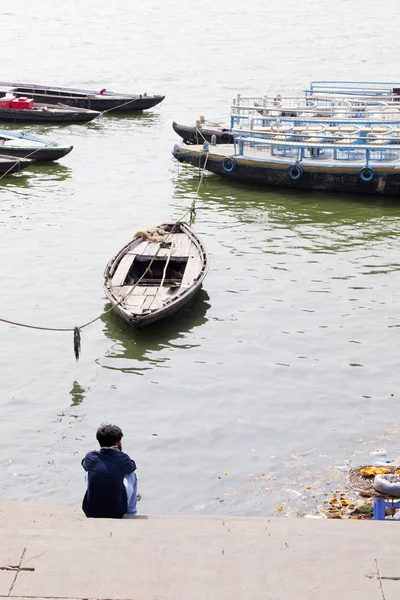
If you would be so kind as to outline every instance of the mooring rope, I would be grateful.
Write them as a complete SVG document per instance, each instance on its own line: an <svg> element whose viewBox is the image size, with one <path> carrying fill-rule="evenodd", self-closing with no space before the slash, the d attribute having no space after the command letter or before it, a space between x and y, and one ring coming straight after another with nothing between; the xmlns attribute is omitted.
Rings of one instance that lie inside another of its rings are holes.
<svg viewBox="0 0 400 600"><path fill-rule="evenodd" d="M83 124L83 125L87 125L93 123L98 120L99 120L106 114L112 111L120 109L133 101L132 97L131 99L127 101L109 109L107 109L103 111L99 111L99 115L98 115L93 119ZM90 109L89 107L89 110L96 110L94 109ZM161 101L157 104L159 104L163 101ZM139 99L141 99L140 96ZM158 105L153 105L156 106Z"/></svg>
<svg viewBox="0 0 400 600"><path fill-rule="evenodd" d="M141 281L145 277L157 255L160 248L160 245L158 248L144 272L124 297L118 302L105 311L103 311L100 315L89 321L79 326L63 328L55 327L48 327L32 325L18 322L2 318L0 318L0 322L8 323L15 326L38 330L49 331L74 332L74 352L77 361L80 355L81 343L80 331L103 317L113 310L117 306L121 304L132 294L134 289Z"/></svg>
<svg viewBox="0 0 400 600"><path fill-rule="evenodd" d="M11 320L10 319L0 318L1 322L20 327L45 331L70 332L74 332L74 351L76 360L79 359L81 347L81 338L80 331L99 320L124 302L132 293L149 271L161 248L161 243L166 243L169 236L173 234L177 225L184 220L187 215L190 215L190 223L196 215L196 200L199 196L200 187L203 182L207 163L209 155L209 151L207 151L206 158L202 169L198 186L193 200L189 209L180 219L176 220L171 230L159 245L155 253L144 272L132 286L128 293L119 301L101 314L89 321L79 326L69 327L48 327L28 324ZM166 269L164 269L163 279L165 277Z"/></svg>
<svg viewBox="0 0 400 600"><path fill-rule="evenodd" d="M43 147L48 147L53 145L51 144L47 144L43 146L36 149L24 157L14 157L10 156L9 159L15 158L15 161L9 169L4 173L0 176L0 180L8 174L15 166L17 164L22 160L27 159L34 155L37 152L43 149ZM0 156L1 154L1 145L0 147ZM5 156L9 156L7 155L2 155Z"/></svg>

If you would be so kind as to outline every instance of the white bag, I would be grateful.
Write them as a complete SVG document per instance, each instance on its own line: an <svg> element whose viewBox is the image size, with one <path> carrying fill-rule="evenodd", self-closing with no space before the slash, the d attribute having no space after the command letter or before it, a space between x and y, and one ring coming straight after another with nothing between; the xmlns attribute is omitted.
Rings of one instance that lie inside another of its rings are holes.
<svg viewBox="0 0 400 600"><path fill-rule="evenodd" d="M374 479L373 487L378 491L383 494L393 497L400 497L400 475L390 474L384 474L380 475L376 475Z"/></svg>

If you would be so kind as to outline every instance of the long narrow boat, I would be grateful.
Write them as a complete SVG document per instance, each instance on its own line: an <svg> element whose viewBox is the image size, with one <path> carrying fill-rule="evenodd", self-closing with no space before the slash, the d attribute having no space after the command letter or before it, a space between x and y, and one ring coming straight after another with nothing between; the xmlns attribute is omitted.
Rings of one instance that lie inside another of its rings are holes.
<svg viewBox="0 0 400 600"><path fill-rule="evenodd" d="M0 175L10 174L13 173L18 172L28 167L33 161L29 159L23 158L12 157L5 155L0 154Z"/></svg>
<svg viewBox="0 0 400 600"><path fill-rule="evenodd" d="M32 108L26 109L4 108L0 106L0 121L11 123L22 123L26 124L33 123L88 123L102 114L98 111L59 105L43 104L37 103Z"/></svg>
<svg viewBox="0 0 400 600"><path fill-rule="evenodd" d="M109 261L104 272L104 290L116 313L132 326L140 328L170 316L188 303L200 289L208 270L208 256L203 244L191 229L183 222L163 224L150 230L137 232L132 240L118 252L116 256Z"/></svg>
<svg viewBox="0 0 400 600"><path fill-rule="evenodd" d="M102 111L122 112L141 111L151 108L162 102L166 96L158 95L149 96L147 93L141 94L129 94L112 92L105 89L97 90L80 89L39 85L41 84L0 82L0 94L11 93L18 97L23 96L28 96L38 102L56 104L60 102L69 106Z"/></svg>
<svg viewBox="0 0 400 600"><path fill-rule="evenodd" d="M235 145L175 145L173 155L178 160L233 180L251 184L315 190L396 196L400 196L400 140L383 134L368 138L349 134L338 137L320 135L310 136L310 132L305 132L304 136L285 134L266 135L252 132L235 136Z"/></svg>
<svg viewBox="0 0 400 600"><path fill-rule="evenodd" d="M16 132L9 130L0 130L0 153L3 155L18 157L27 157L36 161L54 161L66 156L73 148L73 146L63 146L53 141L30 134L26 132Z"/></svg>

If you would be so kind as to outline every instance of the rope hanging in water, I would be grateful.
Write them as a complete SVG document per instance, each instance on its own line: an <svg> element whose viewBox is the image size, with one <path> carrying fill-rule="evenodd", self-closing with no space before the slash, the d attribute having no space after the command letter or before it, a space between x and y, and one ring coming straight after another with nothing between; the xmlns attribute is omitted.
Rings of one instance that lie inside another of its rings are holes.
<svg viewBox="0 0 400 600"><path fill-rule="evenodd" d="M0 318L0 322L6 323L15 326L46 331L73 332L74 336L73 342L74 344L74 354L77 362L79 360L81 352L81 330L100 319L106 315L119 305L132 293L134 288L138 285L145 276L158 254L158 248L144 272L132 288L130 292L114 306L112 306L98 316L80 326L65 328L59 328L39 326L18 322L3 318ZM160 248L169 245L168 238L174 231L178 224L182 221L189 215L191 224L196 215L196 202L201 184L203 183L206 166L209 154L208 150L207 153L197 189L189 210L181 218L176 221L173 229L169 232L162 232L167 234L165 239L160 244ZM137 232L142 234L147 232ZM36 149L32 154L37 151Z"/></svg>
<svg viewBox="0 0 400 600"><path fill-rule="evenodd" d="M74 352L76 360L77 361L79 360L81 348L81 336L79 327L75 327L74 330Z"/></svg>

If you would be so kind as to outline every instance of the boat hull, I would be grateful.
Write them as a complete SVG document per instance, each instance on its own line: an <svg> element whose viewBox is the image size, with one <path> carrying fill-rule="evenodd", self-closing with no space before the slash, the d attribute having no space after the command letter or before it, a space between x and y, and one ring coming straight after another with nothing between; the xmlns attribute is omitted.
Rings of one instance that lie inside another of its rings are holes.
<svg viewBox="0 0 400 600"><path fill-rule="evenodd" d="M32 109L14 109L0 108L0 122L17 123L22 123L26 124L33 123L86 123L91 121L100 115L101 112L89 110L66 108L59 105L42 105L38 104Z"/></svg>
<svg viewBox="0 0 400 600"><path fill-rule="evenodd" d="M210 146L210 153L207 155L203 148L180 148L176 145L172 154L178 161L202 168L221 176L241 183L297 189L366 194L385 196L400 196L400 171L391 170L381 165L373 167L374 175L371 181L363 181L360 176L361 165L353 167L331 167L331 168L301 164L302 176L295 180L290 177L290 163L281 164L266 160L258 160L244 156L235 156L231 154L233 168L228 171L224 167L224 160L229 156L214 154Z"/></svg>
<svg viewBox="0 0 400 600"><path fill-rule="evenodd" d="M33 162L28 159L22 159L14 158L2 155L0 155L0 175L10 174L21 171L29 166Z"/></svg>
<svg viewBox="0 0 400 600"><path fill-rule="evenodd" d="M83 108L102 112L104 111L119 112L138 112L152 108L160 103L164 100L164 96L141 97L139 96L131 99L127 98L115 98L111 97L102 99L87 97L64 97L48 94L41 94L29 93L29 96L33 98L35 102L44 103L48 102L55 103L60 102L71 107Z"/></svg>
<svg viewBox="0 0 400 600"><path fill-rule="evenodd" d="M67 155L74 148L71 146L66 148L58 147L41 148L35 149L34 147L28 148L16 148L0 146L0 153L5 156L24 158L29 158L37 162L52 162L60 159Z"/></svg>
<svg viewBox="0 0 400 600"><path fill-rule="evenodd" d="M190 144L196 145L201 144L205 141L211 142L211 137L215 134L216 144L233 144L234 140L234 136L226 129L209 128L201 126L200 128L183 125L173 122L172 126L174 130L183 140L187 144L192 145Z"/></svg>
<svg viewBox="0 0 400 600"><path fill-rule="evenodd" d="M175 303L169 306L149 314L133 316L122 309L121 306L116 303L115 299L105 287L105 292L116 313L127 323L132 327L136 329L141 329L147 326L166 319L172 316L181 310L191 302L202 288L202 282L201 282L195 286L182 298Z"/></svg>
<svg viewBox="0 0 400 600"><path fill-rule="evenodd" d="M200 290L205 277L208 271L208 256L203 244L190 228L183 222L162 224L160 229L170 233L166 238L173 246L153 246L160 243L163 239L145 241L146 237L137 236L121 249L119 253L108 262L104 274L104 292L118 315L131 326L139 329L165 319L175 314L191 302ZM150 261L147 268L151 266L156 254L160 259L165 261L164 274L161 281L152 280L150 289L157 290L155 294L149 292L150 281L140 283L145 273L142 274L140 280L132 284L126 283L127 273L138 257ZM184 271L180 273L181 279L172 282L168 278L167 265L170 259L180 261L186 259ZM135 302L131 305L125 301L133 292L138 292L139 303ZM185 241L177 239L176 234L182 235ZM145 304L150 298L150 305L144 308ZM154 301L159 305L152 309ZM176 253L171 254L175 247ZM128 291L121 292L122 288Z"/></svg>

